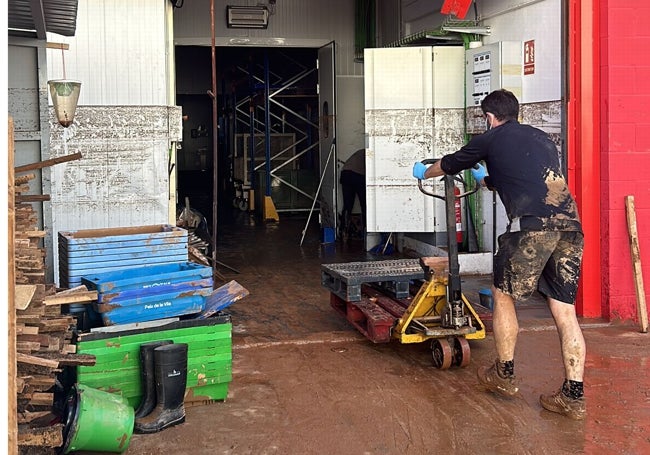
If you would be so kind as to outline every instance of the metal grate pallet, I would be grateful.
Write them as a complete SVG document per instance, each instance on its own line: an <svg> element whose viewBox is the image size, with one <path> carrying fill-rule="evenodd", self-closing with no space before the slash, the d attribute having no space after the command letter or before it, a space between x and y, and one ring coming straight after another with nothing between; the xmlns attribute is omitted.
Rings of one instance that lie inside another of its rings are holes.
<svg viewBox="0 0 650 455"><path fill-rule="evenodd" d="M380 261L339 263L333 264L322 264L321 269L322 285L345 301L354 302L361 300L361 284L376 283L399 299L408 298L410 294L410 280L424 280L424 272L419 263L419 259L399 259Z"/></svg>

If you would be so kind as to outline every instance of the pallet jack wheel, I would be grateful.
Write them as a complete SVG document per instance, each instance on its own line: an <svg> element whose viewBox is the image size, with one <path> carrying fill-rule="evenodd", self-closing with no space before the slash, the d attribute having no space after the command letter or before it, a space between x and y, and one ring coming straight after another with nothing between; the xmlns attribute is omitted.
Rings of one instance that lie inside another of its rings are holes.
<svg viewBox="0 0 650 455"><path fill-rule="evenodd" d="M452 364L453 357L452 353L452 349L448 339L443 338L432 340L431 348L434 366L439 369L448 369Z"/></svg>
<svg viewBox="0 0 650 455"><path fill-rule="evenodd" d="M454 365L461 367L465 367L469 365L471 356L469 343L466 338L462 337L455 337L453 344L454 344L453 351Z"/></svg>

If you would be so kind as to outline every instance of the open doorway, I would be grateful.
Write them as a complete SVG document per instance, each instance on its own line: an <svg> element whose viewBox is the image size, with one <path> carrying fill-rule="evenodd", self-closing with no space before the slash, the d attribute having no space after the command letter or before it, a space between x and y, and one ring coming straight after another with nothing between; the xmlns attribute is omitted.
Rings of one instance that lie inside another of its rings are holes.
<svg viewBox="0 0 650 455"><path fill-rule="evenodd" d="M278 213L303 214L311 209L319 178L319 125L317 49L303 48L216 48L218 130L217 135L217 155L214 151L211 87L211 48L204 46L177 46L176 51L177 104L183 107L183 143L177 154L178 200L180 210L187 202L211 224L213 208L213 183L217 185L218 223L242 211L259 216L259 196L270 193ZM217 156L217 182L214 182L214 156ZM271 178L267 178L267 162L270 167Z"/></svg>

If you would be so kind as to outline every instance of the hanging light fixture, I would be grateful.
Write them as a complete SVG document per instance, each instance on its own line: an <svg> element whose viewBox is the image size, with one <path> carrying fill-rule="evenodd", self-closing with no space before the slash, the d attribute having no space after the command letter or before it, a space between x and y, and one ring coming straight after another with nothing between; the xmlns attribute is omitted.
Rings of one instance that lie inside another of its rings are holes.
<svg viewBox="0 0 650 455"><path fill-rule="evenodd" d="M50 92L58 122L64 127L69 127L73 122L79 96L81 87L81 82L73 80L66 79L65 60L63 55L64 47L65 46L61 45L63 64L63 79L52 80L48 81Z"/></svg>
<svg viewBox="0 0 650 455"><path fill-rule="evenodd" d="M48 81L49 88L58 122L64 127L69 127L73 122L74 117L80 92L81 82L64 79L59 80L52 80Z"/></svg>

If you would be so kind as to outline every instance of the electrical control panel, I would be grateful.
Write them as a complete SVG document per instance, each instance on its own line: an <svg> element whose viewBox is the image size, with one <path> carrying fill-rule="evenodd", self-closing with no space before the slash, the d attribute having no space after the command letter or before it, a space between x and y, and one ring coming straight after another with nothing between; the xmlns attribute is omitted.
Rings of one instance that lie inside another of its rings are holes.
<svg viewBox="0 0 650 455"><path fill-rule="evenodd" d="M485 129L485 121L480 106L481 101L492 91L503 88L513 92L518 99L522 102L523 64L522 43L518 41L502 41L466 50L466 89L467 129L470 134L482 133Z"/></svg>

